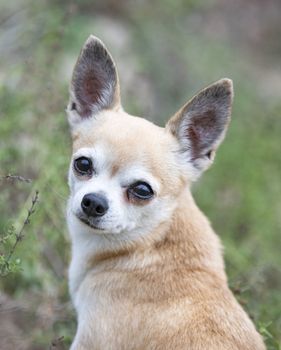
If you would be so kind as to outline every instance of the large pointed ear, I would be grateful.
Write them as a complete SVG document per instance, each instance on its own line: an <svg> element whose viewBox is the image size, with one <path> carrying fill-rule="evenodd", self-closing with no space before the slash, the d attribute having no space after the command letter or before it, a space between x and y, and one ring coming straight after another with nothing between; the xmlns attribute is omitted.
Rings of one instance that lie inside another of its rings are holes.
<svg viewBox="0 0 281 350"><path fill-rule="evenodd" d="M103 43L97 38L91 35L85 43L78 58L77 62L74 68L70 89L70 100L67 110L71 124L76 123L82 120L93 116L103 109L114 109L120 107L120 91L117 71L113 59Z"/></svg>
<svg viewBox="0 0 281 350"><path fill-rule="evenodd" d="M180 150L184 157L184 159L191 167L194 180L206 169L210 166L214 158L215 152L225 135L231 116L231 108L233 97L233 88L232 81L228 79L221 79L208 87L201 91L177 112L169 121L166 127L178 140L180 145Z"/></svg>

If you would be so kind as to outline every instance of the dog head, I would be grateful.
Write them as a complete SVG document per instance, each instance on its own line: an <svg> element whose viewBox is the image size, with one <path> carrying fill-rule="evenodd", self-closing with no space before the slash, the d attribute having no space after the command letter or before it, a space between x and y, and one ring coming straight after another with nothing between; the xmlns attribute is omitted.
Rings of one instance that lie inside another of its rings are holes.
<svg viewBox="0 0 281 350"><path fill-rule="evenodd" d="M114 61L102 42L91 35L84 45L74 69L70 90L70 100L67 110L72 133L73 151L69 174L70 195L68 217L71 223L80 232L92 235L121 235L133 238L142 238L169 218L177 206L178 198L184 191L213 161L215 152L223 138L230 120L230 113L233 93L231 80L223 79L211 85L200 92L186 104L170 119L165 128L159 127L147 120L129 115L122 109L118 76Z"/></svg>

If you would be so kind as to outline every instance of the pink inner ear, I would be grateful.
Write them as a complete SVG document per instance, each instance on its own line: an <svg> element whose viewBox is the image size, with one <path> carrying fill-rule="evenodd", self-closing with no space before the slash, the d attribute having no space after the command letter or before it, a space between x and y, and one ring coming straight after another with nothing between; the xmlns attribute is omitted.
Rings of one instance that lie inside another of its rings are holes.
<svg viewBox="0 0 281 350"><path fill-rule="evenodd" d="M214 109L211 109L199 115L195 115L191 117L191 121L187 129L187 137L191 144L191 149L192 161L203 156L205 152L209 152L211 147L221 131L218 130L216 113Z"/></svg>
<svg viewBox="0 0 281 350"><path fill-rule="evenodd" d="M91 70L83 72L83 76L79 79L74 86L75 95L79 106L79 112L82 118L86 118L90 116L94 108L99 106L102 102L102 94L106 87L105 81L106 77L97 67L94 69L92 68Z"/></svg>
<svg viewBox="0 0 281 350"><path fill-rule="evenodd" d="M199 136L196 131L195 127L193 127L192 125L188 127L187 132L187 137L191 143L191 152L192 160L194 160L199 157L200 153L199 138Z"/></svg>
<svg viewBox="0 0 281 350"><path fill-rule="evenodd" d="M92 75L87 76L85 79L83 83L84 87L83 87L85 95L85 98L89 104L90 103L95 104L99 102L101 97L101 92L103 88L103 85L101 81L100 77L98 77L98 74L94 75L93 76L94 72L91 72Z"/></svg>

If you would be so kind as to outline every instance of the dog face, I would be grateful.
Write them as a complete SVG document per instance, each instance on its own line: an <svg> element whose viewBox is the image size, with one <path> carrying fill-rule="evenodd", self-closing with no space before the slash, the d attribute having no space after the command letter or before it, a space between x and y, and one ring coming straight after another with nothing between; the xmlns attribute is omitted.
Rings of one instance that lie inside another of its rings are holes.
<svg viewBox="0 0 281 350"><path fill-rule="evenodd" d="M74 151L70 174L70 186L72 190L71 203L72 212L85 224L90 228L100 233L109 233L143 234L166 219L173 207L175 194L183 185L184 180L181 176L180 170L177 164L175 155L171 150L177 151L177 144L171 135L160 128L140 118L128 116L123 112L113 112L107 111L100 114L98 118L86 128L78 133L74 142Z"/></svg>
<svg viewBox="0 0 281 350"><path fill-rule="evenodd" d="M126 237L131 239L144 238L153 230L166 221L176 209L178 196L212 163L215 151L223 138L230 119L230 111L232 99L232 84L230 80L223 79L203 90L177 112L163 129L144 119L128 115L121 107L118 75L112 58L102 42L91 35L83 48L74 69L70 92L70 101L67 110L73 138L73 154L69 174L69 183L71 191L68 209L68 221L76 227L76 231L83 234Z"/></svg>

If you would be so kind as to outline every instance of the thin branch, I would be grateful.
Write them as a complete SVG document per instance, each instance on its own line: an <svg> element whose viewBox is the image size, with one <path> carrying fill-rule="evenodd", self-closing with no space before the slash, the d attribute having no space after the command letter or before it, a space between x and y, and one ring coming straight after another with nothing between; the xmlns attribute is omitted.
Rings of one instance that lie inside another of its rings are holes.
<svg viewBox="0 0 281 350"><path fill-rule="evenodd" d="M49 350L51 350L57 347L58 346L62 345L64 349L64 336L62 336L56 339L53 339L49 348Z"/></svg>
<svg viewBox="0 0 281 350"><path fill-rule="evenodd" d="M30 223L30 218L35 211L35 207L39 197L39 191L36 191L34 197L32 198L32 202L31 206L28 210L28 211L27 215L19 232L19 233L16 234L16 240L10 251L8 256L6 260L6 261L8 264L18 244L24 237L24 230L26 226Z"/></svg>
<svg viewBox="0 0 281 350"><path fill-rule="evenodd" d="M17 175L7 174L9 175L2 176L1 175L0 180L10 180L14 181L14 180L22 182L30 183L33 181L30 179L24 178L23 176Z"/></svg>

